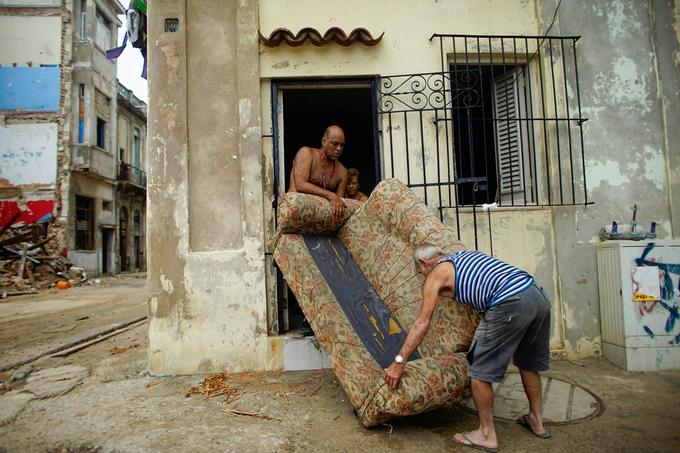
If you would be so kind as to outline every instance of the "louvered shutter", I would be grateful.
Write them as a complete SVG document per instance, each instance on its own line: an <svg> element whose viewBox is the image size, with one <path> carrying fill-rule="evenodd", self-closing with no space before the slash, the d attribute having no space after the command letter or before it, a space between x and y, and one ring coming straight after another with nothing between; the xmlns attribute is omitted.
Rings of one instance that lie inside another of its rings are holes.
<svg viewBox="0 0 680 453"><path fill-rule="evenodd" d="M499 186L501 194L524 191L524 180L522 160L522 150L520 132L521 125L519 120L520 114L519 96L520 92L518 81L518 71L513 70L500 75L494 79L494 107L497 161L499 170Z"/></svg>

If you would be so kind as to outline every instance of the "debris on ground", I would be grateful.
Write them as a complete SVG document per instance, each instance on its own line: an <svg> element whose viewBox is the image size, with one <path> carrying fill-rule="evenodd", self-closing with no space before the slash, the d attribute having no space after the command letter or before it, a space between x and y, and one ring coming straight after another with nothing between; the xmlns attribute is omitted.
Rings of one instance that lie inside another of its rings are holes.
<svg viewBox="0 0 680 453"><path fill-rule="evenodd" d="M151 388L162 383L164 381L160 380L158 380L146 384L145 387L147 388Z"/></svg>
<svg viewBox="0 0 680 453"><path fill-rule="evenodd" d="M117 347L113 347L110 351L111 355L115 355L128 351L128 350L137 348L141 347L141 344L137 343L135 343L121 348Z"/></svg>
<svg viewBox="0 0 680 453"><path fill-rule="evenodd" d="M279 418L274 417L258 413L248 412L228 407L223 410L226 412L234 415L245 416L253 417L266 420L272 420L281 422L282 420Z"/></svg>
<svg viewBox="0 0 680 453"><path fill-rule="evenodd" d="M2 381L0 381L0 395L2 395L12 390L12 388L7 385Z"/></svg>
<svg viewBox="0 0 680 453"><path fill-rule="evenodd" d="M199 394L210 398L226 394L228 396L227 400L234 398L240 393L238 389L227 384L226 381L232 376L228 373L219 373L207 376L198 386L191 387L187 392L185 396L188 397L194 394Z"/></svg>
<svg viewBox="0 0 680 453"><path fill-rule="evenodd" d="M17 221L21 213L17 213L4 224L0 226L0 298L5 298L16 295L36 293L40 290L56 286L59 281L67 282L68 286L77 286L88 280L84 269L72 266L70 262L64 255L64 251L59 249L59 245L56 233L51 233L51 228L56 221L51 215L47 216L32 224Z"/></svg>

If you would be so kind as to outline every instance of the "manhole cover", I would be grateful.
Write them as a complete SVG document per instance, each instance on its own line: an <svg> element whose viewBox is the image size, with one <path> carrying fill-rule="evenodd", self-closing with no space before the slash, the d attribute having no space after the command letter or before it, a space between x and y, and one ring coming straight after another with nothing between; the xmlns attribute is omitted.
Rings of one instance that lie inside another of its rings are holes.
<svg viewBox="0 0 680 453"><path fill-rule="evenodd" d="M566 424L598 416L603 411L603 404L596 396L589 391L577 385L554 378L542 376L543 413L547 424ZM494 391L494 417L500 419L514 421L520 416L528 412L528 404L519 373L506 373L504 380L499 383L493 385ZM474 403L471 397L461 401L462 407L476 414Z"/></svg>

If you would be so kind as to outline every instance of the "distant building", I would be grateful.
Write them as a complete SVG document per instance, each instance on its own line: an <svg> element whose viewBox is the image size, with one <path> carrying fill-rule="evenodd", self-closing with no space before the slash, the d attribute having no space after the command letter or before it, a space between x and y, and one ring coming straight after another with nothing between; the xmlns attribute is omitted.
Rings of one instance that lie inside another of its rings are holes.
<svg viewBox="0 0 680 453"><path fill-rule="evenodd" d="M126 10L118 0L83 0L77 1L41 0L24 1L0 0L0 146L0 226L6 223L18 212L22 213L17 221L32 222L51 214L56 219L52 226L65 252L72 262L93 274L113 273L129 269L142 269L131 256L136 235L125 229L125 253L119 253L120 236L120 214L118 194L125 208L139 211L138 222L142 231L144 204L131 205L129 184L145 182L140 169L136 181L121 180L123 190L119 190L119 148L129 150L132 159L138 156L136 169L144 163L145 127L145 105L124 89L119 90L116 74L116 62L106 58L105 51L115 46L120 16ZM118 141L119 102L124 106L122 117L134 117L130 138L120 147ZM135 131L138 136L138 152L133 152ZM142 183L133 192L145 191ZM134 225L134 211L129 220Z"/></svg>
<svg viewBox="0 0 680 453"><path fill-rule="evenodd" d="M118 82L118 97L117 144L118 148L117 167L116 211L118 218L118 239L117 243L118 255L118 271L122 272L133 271L142 271L146 269L145 256L145 226L146 190L145 154L146 134L146 104L134 96L132 92Z"/></svg>

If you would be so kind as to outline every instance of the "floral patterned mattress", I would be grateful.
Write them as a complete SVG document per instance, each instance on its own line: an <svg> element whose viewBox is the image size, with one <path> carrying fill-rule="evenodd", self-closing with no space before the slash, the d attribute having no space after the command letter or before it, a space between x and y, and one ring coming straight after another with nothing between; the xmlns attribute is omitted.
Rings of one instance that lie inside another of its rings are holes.
<svg viewBox="0 0 680 453"><path fill-rule="evenodd" d="M346 315L309 251L303 234L336 234L373 289L399 324L408 330L417 316L421 305L423 277L415 272L412 255L415 247L426 242L440 246L447 253L463 249L452 231L402 183L396 180L381 181L364 204L347 200L348 208L341 222L331 220L330 203L321 198L304 194L285 194L279 204L279 231L274 240L274 257L314 331L361 422L368 428L394 417L416 414L452 403L464 396L468 384L465 355L478 322L478 316L474 310L448 300L439 304L431 322L429 331L418 349L421 358L409 361L398 388L392 391L383 381L383 369L367 349Z"/></svg>

